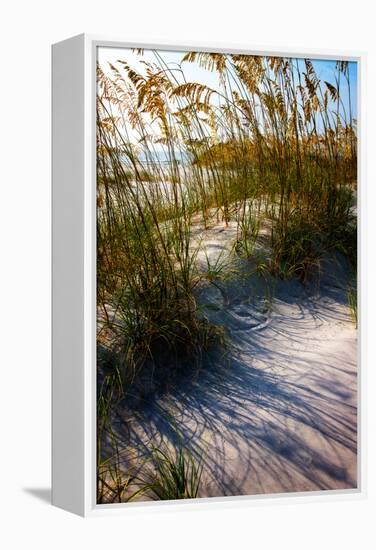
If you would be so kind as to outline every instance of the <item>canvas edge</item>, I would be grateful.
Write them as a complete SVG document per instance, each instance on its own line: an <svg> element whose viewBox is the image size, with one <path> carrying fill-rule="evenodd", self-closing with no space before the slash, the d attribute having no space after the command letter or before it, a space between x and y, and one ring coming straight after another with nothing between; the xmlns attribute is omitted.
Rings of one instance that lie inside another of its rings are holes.
<svg viewBox="0 0 376 550"><path fill-rule="evenodd" d="M124 503L98 505L95 500L95 483L92 488L91 509L88 515L94 516L117 513L153 511L166 508L180 510L208 509L231 506L242 507L251 505L270 504L271 500L276 504L307 502L321 502L362 499L366 497L366 485L365 388L365 364L366 342L365 317L366 313L366 272L364 268L365 248L365 218L363 211L366 204L365 165L365 125L363 119L365 95L365 78L366 52L349 52L341 50L301 50L271 47L203 42L197 43L193 42L185 43L173 42L169 43L151 42L124 42L91 35L85 35L86 40L91 44L92 87L91 100L95 106L96 88L95 74L96 60L96 51L98 47L134 48L157 49L168 51L212 51L220 53L243 53L252 55L270 55L320 59L337 59L358 62L358 78L357 87L359 138L358 143L358 196L359 203L358 218L358 243L360 253L358 257L358 289L360 300L358 334L358 434L357 487L348 489L314 491L294 493L249 495L219 497L198 499L191 502L181 501ZM95 194L96 184L96 176L94 170L91 186ZM92 262L95 270L96 252L93 248ZM95 158L95 140L91 139L93 148L92 153ZM93 337L95 346L95 327ZM95 449L96 439L92 443ZM93 402L94 410L97 405Z"/></svg>
<svg viewBox="0 0 376 550"><path fill-rule="evenodd" d="M52 141L51 153L52 179L52 351L52 421L51 426L52 504L80 515L85 515L84 497L85 493L84 468L85 447L84 402L84 391L86 380L83 368L84 360L84 261L84 190L83 186L85 154L84 148L85 134L84 108L85 104L84 69L84 36L81 35L52 46L52 115L51 119Z"/></svg>
<svg viewBox="0 0 376 550"><path fill-rule="evenodd" d="M84 299L84 451L84 504L79 515L92 517L120 513L143 513L146 509L150 511L165 510L166 506L170 509L183 510L208 509L227 507L305 502L316 502L332 500L357 500L366 496L366 432L365 391L366 371L365 367L366 355L366 272L364 265L366 238L366 222L364 212L366 203L365 122L363 118L365 99L365 78L366 52L348 52L333 50L300 50L272 47L202 42L198 43L126 42L93 35L78 35L84 38L85 121L84 136L85 141L84 150ZM96 351L95 343L96 339L95 317L96 303L96 243L95 238L96 232L95 191L96 187L95 162L95 109L96 87L95 71L96 63L96 51L99 46L123 48L137 47L179 51L214 51L220 53L232 52L265 55L304 57L319 59L340 59L358 62L358 116L359 122L358 159L358 197L359 201L358 220L358 241L359 245L358 270L358 288L360 300L358 336L358 366L359 370L358 387L358 486L353 489L280 494L252 495L198 499L192 502L185 501L147 502L97 505L96 500Z"/></svg>

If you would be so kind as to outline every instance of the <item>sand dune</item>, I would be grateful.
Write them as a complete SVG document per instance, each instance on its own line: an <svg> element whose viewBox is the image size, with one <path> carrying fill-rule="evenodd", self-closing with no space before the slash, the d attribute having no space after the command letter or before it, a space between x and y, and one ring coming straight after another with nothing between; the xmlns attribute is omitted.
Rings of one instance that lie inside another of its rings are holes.
<svg viewBox="0 0 376 550"><path fill-rule="evenodd" d="M198 456L205 456L205 467L199 496L213 496L337 489L355 487L357 483L357 332L350 315L346 294L350 278L349 269L340 256L324 258L320 278L305 286L298 281L283 281L255 274L249 277L250 265L248 261L238 261L229 277L204 284L197 291L203 313L214 323L225 328L228 336L227 354L213 351L198 370L184 375L180 380L150 393L144 400L131 410L120 411L114 425L121 444L136 451L139 458L146 456L151 444L160 445L162 440L169 445L175 444L174 427L169 418L174 418L186 441ZM237 232L232 225L227 228L220 224L206 231L196 226L195 237L201 246L196 260L204 270L208 257L211 263L228 259Z"/></svg>

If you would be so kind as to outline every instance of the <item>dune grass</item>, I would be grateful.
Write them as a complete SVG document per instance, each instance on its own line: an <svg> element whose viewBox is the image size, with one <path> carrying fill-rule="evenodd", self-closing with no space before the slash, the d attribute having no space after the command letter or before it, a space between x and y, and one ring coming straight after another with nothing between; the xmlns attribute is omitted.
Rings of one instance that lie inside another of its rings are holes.
<svg viewBox="0 0 376 550"><path fill-rule="evenodd" d="M355 285L349 285L348 291L347 292L347 296L349 305L351 312L352 318L356 326L358 326L358 315L357 294L357 289Z"/></svg>
<svg viewBox="0 0 376 550"><path fill-rule="evenodd" d="M194 253L190 248L192 215L200 213L206 227L215 216L217 222L236 220L238 228L237 251L243 256L251 258L260 225L260 210L272 221L270 270L281 277L297 276L304 281L316 267L326 246L343 248L351 217L351 207L356 179L356 125L351 116L351 105L346 110L339 92L340 79L349 82L348 63L338 62L334 83L320 81L310 60L189 52L175 72L156 51L154 63L143 61L144 72L137 72L123 60L106 72L98 66L98 302L108 320L108 307L118 312L111 328L118 340L117 344L133 372L152 355L155 343L178 344L191 351L202 347L201 331L210 331L199 320L192 290L197 282ZM218 74L219 89L212 89L201 83L184 81L184 65L194 63ZM165 163L155 157L157 145L163 146ZM182 157L191 159L189 163L180 162Z"/></svg>
<svg viewBox="0 0 376 550"><path fill-rule="evenodd" d="M357 154L356 126L350 92L346 106L340 90L350 86L349 66L346 61L337 62L332 82L320 81L312 61L273 57L190 52L183 56L180 65L169 65L161 52L153 52L154 62L144 60L140 50L138 70L127 63L125 50L123 59L107 67L98 66L97 121L97 273L98 343L111 359L106 364L121 387L129 387L142 373L163 376L187 363L197 364L212 345L221 343L221 331L206 320L198 305L195 291L203 278L214 281L225 273L225 259L207 260L206 274L199 271L196 260L199 247L192 237L192 227L198 220L205 228L221 223L225 229L232 222L236 222L237 234L234 250L243 259L253 259L261 228L265 225L270 253L259 267L277 277L286 278L296 277L304 283L319 271L321 259L327 251L335 249L348 256L356 266L356 217L354 211L356 188ZM165 482L155 482L153 491L160 498L181 498L173 495L196 495L201 470L180 453L174 458L156 449L157 469ZM214 89L201 82L188 82L184 70L191 63L217 75L218 86ZM98 409L99 421L108 418L105 402L113 403L114 393L108 390ZM115 499L123 499L125 493L115 470L113 483ZM108 490L106 476L101 474L101 495ZM192 484L187 490L184 475L190 467ZM353 312L355 300L353 291L348 299ZM99 471L104 471L109 465L98 460Z"/></svg>
<svg viewBox="0 0 376 550"><path fill-rule="evenodd" d="M189 499L197 498L199 491L204 464L204 457L197 459L192 451L188 446L184 444L183 439L180 433L176 430L177 442L173 448L169 447L166 443L163 447L152 447L152 468L143 480L143 485L145 489L154 500L166 500Z"/></svg>

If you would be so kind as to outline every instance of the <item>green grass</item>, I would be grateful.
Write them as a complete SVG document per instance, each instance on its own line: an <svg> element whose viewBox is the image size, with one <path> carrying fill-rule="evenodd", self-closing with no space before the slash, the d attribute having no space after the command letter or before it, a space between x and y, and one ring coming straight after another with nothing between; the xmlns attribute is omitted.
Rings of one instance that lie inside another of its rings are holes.
<svg viewBox="0 0 376 550"><path fill-rule="evenodd" d="M237 225L238 229L238 233L235 245L235 250L240 256L248 259L253 256L260 229L261 219L260 215L257 215L253 208L253 203L251 200L248 204L244 202L238 216Z"/></svg>
<svg viewBox="0 0 376 550"><path fill-rule="evenodd" d="M350 284L347 293L348 302L351 312L352 318L356 326L358 326L358 316L357 295L357 288Z"/></svg>
<svg viewBox="0 0 376 550"><path fill-rule="evenodd" d="M320 258L323 252L322 243L322 235L317 225L312 222L307 221L304 215L297 210L289 215L288 219L283 228L279 222L273 228L272 241L271 272L283 279L295 277L304 282L314 273L317 272L320 266Z"/></svg>
<svg viewBox="0 0 376 550"><path fill-rule="evenodd" d="M148 480L145 483L145 487L155 500L163 500L192 499L198 497L203 469L204 463L203 458L197 460L190 449L184 446L182 439L179 438L177 446L171 449L165 444L164 449L152 447L152 456L153 472L149 474Z"/></svg>

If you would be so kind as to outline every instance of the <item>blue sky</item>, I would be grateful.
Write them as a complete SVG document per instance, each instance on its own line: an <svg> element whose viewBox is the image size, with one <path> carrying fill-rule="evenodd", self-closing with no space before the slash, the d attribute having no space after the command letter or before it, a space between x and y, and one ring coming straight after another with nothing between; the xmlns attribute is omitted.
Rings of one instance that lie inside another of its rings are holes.
<svg viewBox="0 0 376 550"><path fill-rule="evenodd" d="M335 84L335 76L338 72L335 67L336 65L336 60L311 60L318 77L320 80ZM349 62L349 70L350 90L353 118L356 118L357 114L357 62ZM341 75L342 83L340 81L340 94L346 108L347 110L348 102L348 86L343 75ZM303 68L303 60L300 61Z"/></svg>
<svg viewBox="0 0 376 550"><path fill-rule="evenodd" d="M144 68L140 62L142 60L156 63L160 65L159 55L182 83L182 78L177 70L186 52L174 51L160 51L144 50L142 57L130 49L122 48L99 47L98 50L98 60L104 71L109 63L116 65L118 60L124 60L138 72L143 72ZM219 82L217 74L202 68L196 63L184 62L183 67L186 81L200 82L214 89L219 89ZM337 61L333 60L311 60L314 68L318 77L322 82L327 81L335 86L336 85L335 76L338 72L335 67ZM357 62L349 62L349 69L350 91L352 114L354 119L357 115ZM348 119L349 106L349 95L348 86L343 75L341 75L340 89L340 93L346 113ZM297 61L302 71L305 71L303 58Z"/></svg>

